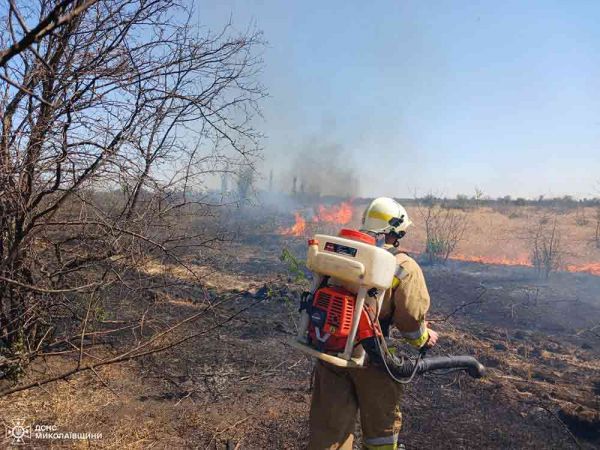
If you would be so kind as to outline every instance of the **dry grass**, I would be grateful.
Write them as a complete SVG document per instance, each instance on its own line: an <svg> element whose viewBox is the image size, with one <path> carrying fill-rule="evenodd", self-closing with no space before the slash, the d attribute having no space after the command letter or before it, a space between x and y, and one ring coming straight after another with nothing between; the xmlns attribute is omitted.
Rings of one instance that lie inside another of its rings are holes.
<svg viewBox="0 0 600 450"><path fill-rule="evenodd" d="M77 447L137 448L304 448L308 433L309 383L312 366L310 360L287 347L284 342L294 331L295 299L302 286L288 284L285 269L277 259L283 241L270 246L245 244L232 246L229 270L201 267L189 262L194 273L209 282L214 296L230 295L232 289L252 291L269 282L274 296L201 340L191 341L160 355L98 370L99 378L90 372L61 382L0 399L0 418L7 423L18 417L33 423L56 424L60 430L103 432L103 441L77 443ZM433 298L432 318L442 318L474 297L483 284L487 290L482 302L463 309L448 321L435 323L443 338L437 353L473 353L490 367L490 377L479 382L457 374L423 377L407 388L403 407L405 418L401 439L410 448L576 448L566 425L585 448L594 448L600 438L589 429L599 423L594 381L600 380L598 341L584 330L600 319L600 309L574 299L588 292L598 292L598 285L578 282L572 274L562 274L556 281L539 285L524 281L518 270L490 268L483 272L453 271L443 268L427 268L426 275ZM165 321L186 316L199 307L188 289L168 288L159 293ZM199 331L247 305L251 299L243 296L191 326ZM40 372L56 372L72 361L62 357L36 362L35 369ZM145 268L146 272L168 272L183 283L196 285L195 277L168 266ZM42 446L71 447L71 443L40 441ZM294 249L301 254L305 245L301 238ZM597 343L584 349L585 342Z"/></svg>
<svg viewBox="0 0 600 450"><path fill-rule="evenodd" d="M482 208L467 210L469 226L465 235L456 248L455 254L499 260L530 261L530 244L529 231L535 228L543 216L553 215L557 217L557 225L563 243L566 248L564 265L580 265L600 262L600 249L595 246L594 241L595 225L591 220L587 227L576 224L580 213L575 210L565 214L558 214L548 210L531 207L516 207L519 213L515 218L490 208ZM409 215L416 219L415 224L402 242L409 250L421 252L425 247L425 233L422 226L418 221L419 216L415 209L408 208ZM587 215L591 218L594 213L593 208L588 208Z"/></svg>

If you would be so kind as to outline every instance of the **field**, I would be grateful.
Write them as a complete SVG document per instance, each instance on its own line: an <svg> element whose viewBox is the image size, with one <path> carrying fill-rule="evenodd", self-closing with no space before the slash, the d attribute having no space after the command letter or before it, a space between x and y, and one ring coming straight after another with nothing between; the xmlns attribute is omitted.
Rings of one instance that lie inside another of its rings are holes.
<svg viewBox="0 0 600 450"><path fill-rule="evenodd" d="M532 233L541 224L553 224L555 219L560 240L562 261L561 265L563 270L600 274L600 246L596 245L597 210L593 208L580 208L563 211L537 207L488 207L478 208L473 211L467 211L468 221L464 238L458 245L452 258L513 265L530 265ZM415 219L416 225L406 240L407 247L420 251L424 248L425 235L424 228L418 224L422 217L417 207L409 208L409 212Z"/></svg>
<svg viewBox="0 0 600 450"><path fill-rule="evenodd" d="M60 381L0 398L0 418L9 427L18 419L28 425L51 424L61 431L102 433L101 440L34 440L35 447L70 448L197 448L220 449L304 448L307 440L312 361L285 344L294 333L298 296L309 282L279 258L284 247L302 259L305 248L304 236L282 236L282 230L293 217L290 213L274 225L253 224L239 239L214 255L211 265L198 262L193 255L186 255L186 263L204 282L203 286L175 265L145 266L146 273L166 275L179 283L178 287L155 290L157 312L166 324L204 310L200 318L175 331L175 335L199 335L161 353L119 364L104 366ZM431 326L440 331L441 340L435 354L475 354L489 369L489 377L475 381L459 373L423 376L406 388L403 406L404 422L400 440L408 448L598 448L600 437L600 277L585 272L600 261L600 250L594 246L594 210L583 211L589 221L582 226L581 212L572 211L556 215L561 232L563 260L560 271L544 280L529 265L528 231L542 217L556 212L530 207L516 207L507 212L490 208L468 209L469 222L465 238L446 265L423 266L432 298ZM78 356L59 355L35 361L22 383L59 371ZM417 258L424 247L425 237L418 210L409 208L416 227L402 242ZM124 332L95 350L110 354L121 342L138 338ZM312 223L304 232L334 229L336 224ZM356 213L345 226L357 225ZM11 445L12 439L6 435L3 445ZM221 305L207 309L207 301ZM135 310L136 305L117 305Z"/></svg>

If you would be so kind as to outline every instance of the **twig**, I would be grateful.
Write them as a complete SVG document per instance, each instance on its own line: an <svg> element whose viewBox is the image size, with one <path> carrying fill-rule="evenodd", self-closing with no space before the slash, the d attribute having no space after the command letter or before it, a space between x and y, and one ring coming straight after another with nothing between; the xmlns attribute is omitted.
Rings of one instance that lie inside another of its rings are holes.
<svg viewBox="0 0 600 450"><path fill-rule="evenodd" d="M206 449L210 448L210 444L214 441L216 437L244 422L250 419L250 416L247 417L238 421L226 428L220 431L215 432L211 438L211 439L207 445Z"/></svg>
<svg viewBox="0 0 600 450"><path fill-rule="evenodd" d="M107 382L106 383L94 368L90 368L90 369L95 375L101 383L115 395L115 396L120 397L120 395L109 386Z"/></svg>
<svg viewBox="0 0 600 450"><path fill-rule="evenodd" d="M583 450L583 448L577 439L564 422L560 418L557 414L548 408L541 404L537 404L539 407L546 411L550 414L561 424L564 429L568 434L573 441L577 448Z"/></svg>
<svg viewBox="0 0 600 450"><path fill-rule="evenodd" d="M36 292L44 294L55 294L73 292L80 291L82 290L99 286L101 284L96 282L85 285L72 288L58 289L47 289L19 282L15 280L0 276L0 280L5 282L11 284Z"/></svg>
<svg viewBox="0 0 600 450"><path fill-rule="evenodd" d="M188 392L185 396L178 400L175 404L175 406L177 406L184 400L190 397L191 395L195 390L193 389L189 391Z"/></svg>
<svg viewBox="0 0 600 450"><path fill-rule="evenodd" d="M78 373L97 368L103 366L128 361L152 354L158 353L172 348L192 339L206 334L222 326L232 320L237 316L247 310L264 300L264 298L262 298L238 311L223 321L205 330L186 336L175 341L157 348L152 348L148 350L139 352L144 348L146 348L159 339L179 328L184 324L194 320L212 307L208 307L202 312L189 317L179 322L145 342L126 352L113 358L77 367L59 375L3 391L0 391L0 397L2 397L57 381L64 380Z"/></svg>
<svg viewBox="0 0 600 450"><path fill-rule="evenodd" d="M485 294L487 290L484 286L482 292L478 295L476 299L470 302L466 303L464 303L458 307L442 319L427 319L428 321L433 322L444 322L448 320L448 319L456 314L461 310L468 306L475 304L479 304L483 301L482 299Z"/></svg>
<svg viewBox="0 0 600 450"><path fill-rule="evenodd" d="M64 0L55 6L53 10L34 28L24 35L22 39L6 49L0 52L0 67L3 67L11 58L25 50L34 43L50 33L57 28L67 23L93 5L98 0L89 0L75 7L68 13L63 15L59 15L61 11L76 0Z"/></svg>

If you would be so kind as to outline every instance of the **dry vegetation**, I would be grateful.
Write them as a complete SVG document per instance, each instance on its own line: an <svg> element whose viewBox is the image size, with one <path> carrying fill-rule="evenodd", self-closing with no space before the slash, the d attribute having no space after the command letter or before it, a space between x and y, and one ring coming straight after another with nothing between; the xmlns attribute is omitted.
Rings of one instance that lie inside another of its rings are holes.
<svg viewBox="0 0 600 450"><path fill-rule="evenodd" d="M429 264L434 264L439 262L445 263L456 248L459 243L463 240L468 224L468 215L463 211L450 208L442 202L436 202L433 198L429 197L417 202L417 207L419 220L424 228L425 232L425 255Z"/></svg>
<svg viewBox="0 0 600 450"><path fill-rule="evenodd" d="M247 235L241 242L233 243L210 265L195 263L192 254L185 258L195 277L175 264L147 264L143 270L148 276L160 276L165 287L154 289L154 318L173 324L203 308L206 294L210 302L222 304L176 333L177 337L199 335L169 350L109 367L3 398L0 402L4 422L18 415L35 423L54 423L64 430L103 432L103 440L89 445L110 448L184 448L302 448L307 438L307 422L312 364L307 358L287 347L285 341L295 332L296 300L306 281L296 278L294 269L278 258L286 245L294 255L303 255L303 239L282 238L269 233ZM600 285L598 278L581 274L558 273L548 281L538 281L533 269L452 263L425 268L434 303L431 318L444 337L438 353L472 353L490 368L490 377L479 382L458 374L426 376L407 388L404 405L405 419L402 440L410 448L475 447L496 448L594 448L598 443L599 407L598 400L600 307L596 298ZM77 358L75 354L37 360L24 382L48 373L56 373ZM113 338L117 347L135 336L127 331ZM138 305L125 302L118 305L137 314ZM110 343L94 351L112 353Z"/></svg>
<svg viewBox="0 0 600 450"><path fill-rule="evenodd" d="M164 352L85 374L1 399L2 419L7 422L16 415L37 423L56 423L60 429L103 432L103 440L89 445L116 448L303 448L306 437L312 363L284 343L295 332L296 300L306 281L296 279L293 268L278 258L284 245L296 256L304 252L304 240L254 233L231 245L211 265L197 264L192 254L185 258L195 277L175 264L145 266L144 273L171 281L154 290L156 316L171 324L205 308L204 297L220 305L177 332L177 336L199 336ZM559 273L548 281L538 282L533 269L453 263L425 268L434 303L431 318L444 337L438 353L472 353L490 367L490 377L478 382L459 374L426 376L407 388L404 404L405 422L401 439L410 448L484 447L499 448L594 448L599 442L600 407L598 403L600 306L597 301L600 279L588 275ZM37 360L24 382L69 365L77 355L67 355ZM127 332L114 337L115 346L133 337ZM121 305L134 311L139 305ZM111 354L111 345L101 350Z"/></svg>
<svg viewBox="0 0 600 450"><path fill-rule="evenodd" d="M306 441L312 362L284 344L295 332L296 301L307 282L301 262L304 240L277 235L279 216L254 213L251 208L226 206L206 192L206 177L230 172L237 181L237 201L251 193L259 135L250 125L264 92L257 82L259 33L198 32L191 23L194 13L169 0L9 2L2 14L0 58L1 79L0 192L0 422L9 429L17 418L29 425L53 425L61 431L102 433L102 439L80 442L37 440L35 447L170 448L303 448ZM558 271L600 262L600 213L592 208L552 209L509 203L483 208L479 191L475 207L464 199L453 205L427 205L420 216L409 209L417 224L403 243L436 261L451 258L533 265L549 279L539 280L532 269L491 266L450 261L447 266L427 266L426 273L433 300L431 319L443 337L438 353L474 353L491 369L489 378L476 382L456 373L429 375L406 388L405 423L401 438L408 448L596 448L600 443L600 353L600 277ZM2 434L2 446L11 445L12 437Z"/></svg>
<svg viewBox="0 0 600 450"><path fill-rule="evenodd" d="M255 76L261 65L255 49L261 45L259 32L251 30L239 34L226 25L221 31L202 30L193 21L196 12L172 0L42 1L11 3L1 12L2 80L0 84L0 187L0 372L3 378L17 379L36 357L76 352L76 362L39 383L137 357L173 344L163 340L181 325L163 321L155 311L154 289L165 286L165 277L145 274L141 269L150 264L176 264L201 284L201 280L180 256L193 249L198 258L227 239L219 199L209 196L205 184L208 176L233 171L247 193L254 161L259 153L258 134L250 124L264 93ZM116 355L97 354L87 347L126 330L136 337ZM131 302L143 307L130 309Z"/></svg>
<svg viewBox="0 0 600 450"><path fill-rule="evenodd" d="M600 249L596 243L597 224L595 220L590 220L582 226L578 220L581 213L573 208L563 210L558 208L530 206L508 206L500 204L493 207L470 208L465 210L467 225L466 230L450 255L451 258L502 264L525 265L534 266L537 257L543 275L546 262L553 270L582 269L596 265L600 272ZM426 246L427 234L417 205L409 205L408 211L416 224L403 241L403 245L412 252L421 253ZM586 217L596 217L597 207L584 207Z"/></svg>

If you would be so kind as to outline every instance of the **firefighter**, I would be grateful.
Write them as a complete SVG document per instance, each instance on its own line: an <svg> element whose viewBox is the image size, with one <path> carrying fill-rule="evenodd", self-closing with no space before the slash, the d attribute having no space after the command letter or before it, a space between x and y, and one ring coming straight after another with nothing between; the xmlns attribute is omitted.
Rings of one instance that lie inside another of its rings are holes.
<svg viewBox="0 0 600 450"><path fill-rule="evenodd" d="M352 449L357 410L360 414L363 447L367 449L388 450L396 449L402 418L400 407L401 385L393 380L384 368L367 363L367 368L339 368L318 359L314 373L313 392L310 410L310 431L309 450L332 449ZM431 301L422 271L416 261L398 249L399 241L405 234L408 227L412 224L405 209L393 199L382 197L372 201L363 214L361 231L366 232L380 239L382 245L395 255L398 264L392 287L385 294L379 318L384 334L390 323L394 325L408 343L417 348L435 346L439 335L429 328L425 319Z"/></svg>

